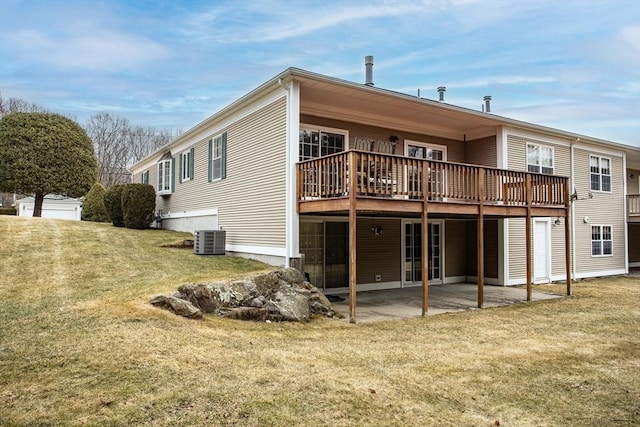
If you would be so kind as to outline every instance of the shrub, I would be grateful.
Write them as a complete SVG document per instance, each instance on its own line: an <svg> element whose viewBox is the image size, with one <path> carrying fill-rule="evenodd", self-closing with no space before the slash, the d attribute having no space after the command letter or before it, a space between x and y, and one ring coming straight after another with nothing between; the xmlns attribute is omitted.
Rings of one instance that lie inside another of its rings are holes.
<svg viewBox="0 0 640 427"><path fill-rule="evenodd" d="M105 206L104 199L106 192L106 190L102 184L98 182L99 183L94 184L86 195L83 204L83 209L81 215L81 219L84 221L105 222L109 222L110 219Z"/></svg>
<svg viewBox="0 0 640 427"><path fill-rule="evenodd" d="M127 184L124 188L122 194L122 208L124 219L125 227L136 229L144 229L148 227L154 219L156 195L154 187L147 184L135 183L137 184Z"/></svg>
<svg viewBox="0 0 640 427"><path fill-rule="evenodd" d="M0 208L0 215L13 215L13 216L17 215L17 212L15 208Z"/></svg>
<svg viewBox="0 0 640 427"><path fill-rule="evenodd" d="M114 226L119 227L125 227L122 205L122 196L123 190L126 184L117 184L108 189L104 197L104 202L107 213Z"/></svg>

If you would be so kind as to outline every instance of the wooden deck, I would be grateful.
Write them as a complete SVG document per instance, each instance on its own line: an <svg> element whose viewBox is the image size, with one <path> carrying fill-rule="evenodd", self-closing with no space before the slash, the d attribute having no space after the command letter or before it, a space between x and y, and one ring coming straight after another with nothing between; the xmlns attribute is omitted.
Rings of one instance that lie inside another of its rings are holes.
<svg viewBox="0 0 640 427"><path fill-rule="evenodd" d="M425 202L429 204L429 213L478 215L482 209L485 215L511 217L540 216L565 217L568 194L568 179L564 177L506 170L465 164L418 159L400 156L351 150L341 153L298 163L298 210L301 214L310 213L346 212L350 209L351 196L355 195L356 211L421 214Z"/></svg>
<svg viewBox="0 0 640 427"><path fill-rule="evenodd" d="M349 214L349 316L351 322L356 323L356 226L358 214L381 213L402 216L420 216L423 230L427 230L429 215L467 215L477 218L477 306L482 309L484 302L484 216L525 217L527 302L532 298L532 217L569 217L570 196L568 190L568 178L557 176L515 171L471 165L412 158L388 154L351 150L345 152L297 163L298 214L323 214L336 213ZM426 315L428 307L428 237L426 231L422 236L422 316ZM564 220L567 295L571 295L570 221Z"/></svg>
<svg viewBox="0 0 640 427"><path fill-rule="evenodd" d="M640 194L633 195L627 195L627 213L629 222L640 222Z"/></svg>

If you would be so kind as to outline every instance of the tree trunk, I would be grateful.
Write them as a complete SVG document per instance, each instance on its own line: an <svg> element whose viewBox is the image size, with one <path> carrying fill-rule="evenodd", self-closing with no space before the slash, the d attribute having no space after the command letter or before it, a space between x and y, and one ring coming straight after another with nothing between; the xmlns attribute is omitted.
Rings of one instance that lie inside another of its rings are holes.
<svg viewBox="0 0 640 427"><path fill-rule="evenodd" d="M34 199L35 199L34 204L33 218L34 217L41 217L42 215L42 209L44 198L44 194L40 193L36 193Z"/></svg>

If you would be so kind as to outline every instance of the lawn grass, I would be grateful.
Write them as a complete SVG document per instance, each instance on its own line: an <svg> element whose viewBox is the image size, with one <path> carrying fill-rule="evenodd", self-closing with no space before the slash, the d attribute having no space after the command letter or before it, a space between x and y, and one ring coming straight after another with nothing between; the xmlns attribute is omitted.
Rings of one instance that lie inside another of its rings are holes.
<svg viewBox="0 0 640 427"><path fill-rule="evenodd" d="M191 250L161 247L189 236L168 231L120 229L103 224L0 216L0 425L155 425L329 426L352 425L559 426L631 426L640 424L640 279L619 277L578 282L571 298L406 320L353 325L343 320L316 319L307 324L246 322L208 317L201 321L186 320L150 306L147 301L157 293L170 293L181 283L237 277L266 269L266 265L237 258L195 256Z"/></svg>

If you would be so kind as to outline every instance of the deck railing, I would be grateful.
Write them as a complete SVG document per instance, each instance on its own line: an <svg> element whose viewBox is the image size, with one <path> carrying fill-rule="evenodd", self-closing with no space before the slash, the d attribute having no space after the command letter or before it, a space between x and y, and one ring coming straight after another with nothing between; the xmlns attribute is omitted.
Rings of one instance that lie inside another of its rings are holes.
<svg viewBox="0 0 640 427"><path fill-rule="evenodd" d="M429 201L442 202L499 204L504 205L527 205L528 194L532 205L565 206L567 178L556 176L514 171L464 164L419 159L400 156L352 150L298 163L298 196L301 201L331 198L345 197L349 195L351 177L355 179L355 191L357 197L366 197L412 199L423 200L426 196ZM638 199L638 211L640 214L640 199Z"/></svg>
<svg viewBox="0 0 640 427"><path fill-rule="evenodd" d="M628 215L633 216L640 216L640 194L635 194L637 195L627 195L627 203Z"/></svg>

